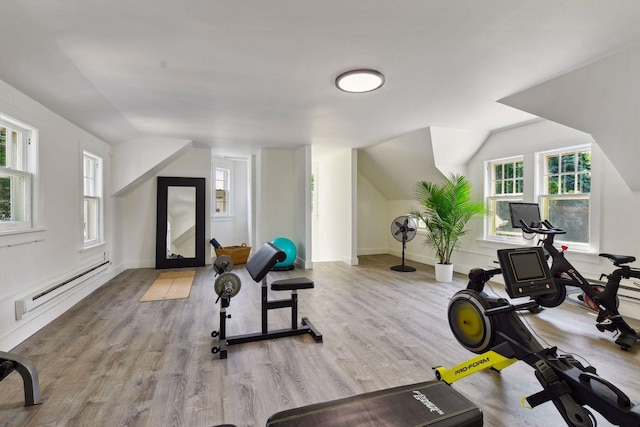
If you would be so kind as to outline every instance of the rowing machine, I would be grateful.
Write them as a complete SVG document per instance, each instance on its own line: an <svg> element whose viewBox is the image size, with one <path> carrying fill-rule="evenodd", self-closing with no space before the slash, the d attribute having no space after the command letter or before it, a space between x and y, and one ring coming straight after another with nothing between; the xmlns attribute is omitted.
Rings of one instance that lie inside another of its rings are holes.
<svg viewBox="0 0 640 427"><path fill-rule="evenodd" d="M553 278L545 260L542 247L502 250L497 253L502 268L493 270L473 269L469 275L470 281L467 289L457 292L450 301L448 309L449 322L454 336L462 346L479 355L449 369L441 367L435 368L437 378L449 384L484 369L490 368L499 371L520 360L534 367L536 377L543 387L542 391L526 398L530 406L534 407L548 401L552 401L568 426L592 427L595 421L587 406L598 412L611 423L622 426L640 426L640 405L635 404L617 387L598 375L594 367L584 366L570 355L559 355L556 347L545 348L535 339L516 314L518 310L530 308L536 301L513 305L505 299L491 297L482 291L484 284L497 274L502 273L505 280L505 288L510 297L531 296L555 291Z"/></svg>

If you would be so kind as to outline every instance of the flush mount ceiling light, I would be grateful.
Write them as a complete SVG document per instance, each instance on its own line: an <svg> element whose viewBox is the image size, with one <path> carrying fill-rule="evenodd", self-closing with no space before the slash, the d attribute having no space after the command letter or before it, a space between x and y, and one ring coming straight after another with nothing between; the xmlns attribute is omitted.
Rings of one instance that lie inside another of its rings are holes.
<svg viewBox="0 0 640 427"><path fill-rule="evenodd" d="M338 88L343 91L353 93L360 93L369 92L378 89L383 85L385 80L383 74L377 71L369 69L356 69L340 74L336 79L335 83Z"/></svg>

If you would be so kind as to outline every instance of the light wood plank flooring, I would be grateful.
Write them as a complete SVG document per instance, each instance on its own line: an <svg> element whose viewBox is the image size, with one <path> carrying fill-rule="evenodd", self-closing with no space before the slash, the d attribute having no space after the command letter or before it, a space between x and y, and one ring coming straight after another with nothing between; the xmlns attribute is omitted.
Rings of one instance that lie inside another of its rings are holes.
<svg viewBox="0 0 640 427"><path fill-rule="evenodd" d="M152 269L127 270L12 351L32 360L38 368L43 404L25 409L20 375L13 373L0 384L0 426L211 426L227 422L242 426L263 426L270 415L282 410L386 388L436 379L431 368L441 365L448 367L475 356L459 345L450 332L446 315L448 299L467 284L464 275L458 275L452 284L435 283L432 267L409 262L419 269L413 273L398 273L388 268L399 263L398 258L385 255L360 257L360 265L351 267L341 263L316 263L313 270L269 273L270 280L302 275L313 278L316 289L300 291L300 316L307 316L324 335L324 343L317 345L309 335L230 346L228 359L220 360L211 353L211 331L218 328L219 307L215 305L212 268L198 268L190 299L156 302L137 302L160 272ZM581 354L603 376L624 390L635 402L640 401L640 376L637 372L637 350L624 352L615 345L610 335L597 332L591 313L568 302L558 308L524 316L541 338L565 351ZM520 398L540 390L532 369L521 361L498 373L490 371L478 373L455 383L453 387L483 408L486 426L558 426L565 425L550 402L530 411L521 407ZM240 293L231 300L228 335L256 332L260 329L260 288L240 265L235 271L243 281ZM287 328L288 310L269 314L274 328ZM270 299L284 296L273 292Z"/></svg>

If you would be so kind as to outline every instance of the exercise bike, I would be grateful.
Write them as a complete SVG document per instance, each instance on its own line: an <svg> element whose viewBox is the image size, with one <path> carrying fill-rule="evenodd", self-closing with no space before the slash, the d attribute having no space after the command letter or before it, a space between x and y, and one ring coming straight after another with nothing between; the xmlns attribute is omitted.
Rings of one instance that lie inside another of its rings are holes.
<svg viewBox="0 0 640 427"><path fill-rule="evenodd" d="M567 286L579 287L583 291L582 299L585 304L597 313L596 327L601 332L608 331L618 335L615 341L624 351L629 349L638 341L638 336L635 330L629 326L618 311L618 294L621 278L640 278L640 270L626 265L636 260L634 256L618 255L607 253L600 253L599 255L612 261L616 269L609 274L602 274L600 279L607 277L607 282L605 286L589 283L566 258L564 252L567 247L563 247L559 251L554 245L554 239L556 235L566 234L564 230L555 227L547 220L541 220L538 204L534 203L510 203L511 222L513 228L521 228L524 233L534 234L542 236L538 243L543 247L551 261L550 270L557 285L555 292L536 296L535 300L541 307L555 307L559 305L565 300L567 293Z"/></svg>
<svg viewBox="0 0 640 427"><path fill-rule="evenodd" d="M470 271L468 289L458 291L451 299L448 306L449 324L456 339L465 348L479 355L448 369L441 367L435 368L437 379L450 384L467 376L488 368L499 371L520 360L533 367L543 390L526 398L527 403L532 407L551 401L569 426L590 427L595 425L596 419L587 407L596 411L614 425L640 427L640 405L636 405L617 387L598 375L594 366L584 366L571 355L558 354L557 347L545 348L533 336L516 313L538 304L532 299L522 304L513 305L506 299L488 296L483 290L485 284L495 275L503 274L506 291L511 298L540 296L555 291L558 286L549 269L544 251L541 247L498 250L498 257L501 268L488 270L478 268Z"/></svg>

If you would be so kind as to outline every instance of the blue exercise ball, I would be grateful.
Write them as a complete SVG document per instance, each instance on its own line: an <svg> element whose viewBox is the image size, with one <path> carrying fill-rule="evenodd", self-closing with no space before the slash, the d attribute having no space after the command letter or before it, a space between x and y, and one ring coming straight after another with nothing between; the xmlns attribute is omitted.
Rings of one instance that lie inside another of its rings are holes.
<svg viewBox="0 0 640 427"><path fill-rule="evenodd" d="M274 268L287 268L292 266L296 259L297 253L297 249L295 243L289 239L281 237L276 239L271 242L286 254L286 257L284 261L279 262L274 265Z"/></svg>

